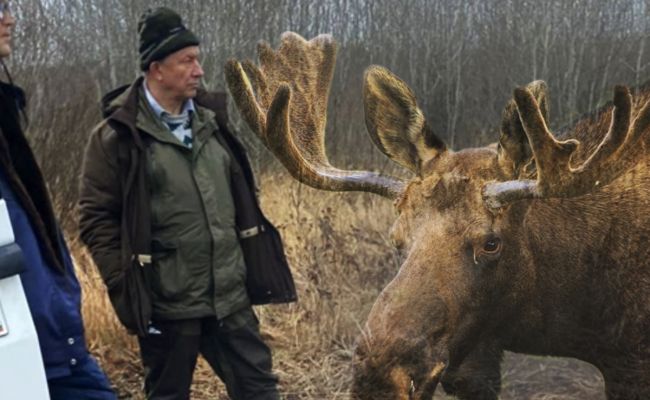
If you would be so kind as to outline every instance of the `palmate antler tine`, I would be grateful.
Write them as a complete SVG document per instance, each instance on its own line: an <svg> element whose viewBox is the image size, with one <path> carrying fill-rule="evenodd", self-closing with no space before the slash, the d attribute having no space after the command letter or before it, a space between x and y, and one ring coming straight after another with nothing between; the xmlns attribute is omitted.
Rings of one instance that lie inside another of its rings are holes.
<svg viewBox="0 0 650 400"><path fill-rule="evenodd" d="M609 130L600 143L588 158L581 165L574 167L570 163L580 143L574 140L557 141L547 128L538 106L532 94L526 89L516 89L514 96L520 118L530 144L537 168L537 181L525 180L491 183L484 187L483 196L489 208L497 209L511 202L523 199L561 197L574 197L586 194L598 187L608 184L634 165L643 146L638 145L639 139L650 124L650 107L647 103L630 128L632 108L632 99L628 89L618 85L615 90L612 120Z"/></svg>
<svg viewBox="0 0 650 400"><path fill-rule="evenodd" d="M640 110L632 124L631 134L626 137L626 141L623 145L626 149L632 147L641 150L646 150L646 146L650 145L650 135L643 136L650 126L650 101L647 101ZM640 142L643 137L644 141Z"/></svg>
<svg viewBox="0 0 650 400"><path fill-rule="evenodd" d="M330 166L326 159L307 159L305 152L300 150L294 141L290 132L290 102L292 93L289 85L283 84L278 90L269 110L268 117L268 144L271 151L292 175L296 179L314 188L332 191L363 191L377 194L390 198L396 198L403 190L404 186L401 181L369 171L349 171L337 169Z"/></svg>
<svg viewBox="0 0 650 400"><path fill-rule="evenodd" d="M650 126L650 102L647 102L641 109L632 123L627 134L618 150L608 159L601 170L601 175L598 183L603 185L613 180L632 167L636 165L642 153L647 151L648 141L650 135L647 134Z"/></svg>
<svg viewBox="0 0 650 400"><path fill-rule="evenodd" d="M317 92L324 91L326 96L320 96L316 104L324 114L327 111L330 86L330 84L333 78L335 66L335 62L333 61L328 63L321 63L319 67L319 78L316 84L316 88ZM321 46L323 59L328 60L336 60L336 55L337 49L334 41L329 40L325 40L325 38L319 39L318 37L313 40L323 40ZM326 121L326 117L325 119L322 121Z"/></svg>
<svg viewBox="0 0 650 400"><path fill-rule="evenodd" d="M526 133L537 168L538 190L542 196L546 191L553 189L552 183L554 179L566 176L565 171L569 170L570 159L580 143L576 140L558 141L548 129L539 106L533 94L527 88L517 88L514 93L514 98L522 124Z"/></svg>
<svg viewBox="0 0 650 400"><path fill-rule="evenodd" d="M229 88L244 119L270 150L296 179L315 188L333 191L365 191L395 199L402 191L405 184L401 180L369 171L350 171L338 169L331 166L326 156L324 146L325 125L329 90L336 57L336 44L328 34L307 41L295 33L284 33L282 37L282 43L277 51L262 42L258 47L260 67L250 64L241 65L235 61L228 61L225 71Z"/></svg>
<svg viewBox="0 0 650 400"><path fill-rule="evenodd" d="M240 63L235 60L231 59L226 62L225 69L225 73L230 92L238 94L233 97L242 117L252 131L266 143L266 121L265 110L262 109L256 99L254 90L250 81L247 75L244 71Z"/></svg>
<svg viewBox="0 0 650 400"><path fill-rule="evenodd" d="M612 119L609 130L599 145L589 158L580 166L574 169L573 172L578 173L582 173L589 170L594 170L593 166L603 165L623 144L629 131L631 114L631 97L628 88L624 86L615 86L614 103L615 107L612 114Z"/></svg>
<svg viewBox="0 0 650 400"><path fill-rule="evenodd" d="M252 61L248 60L244 60L241 64L243 70L250 80L253 89L258 98L258 103L269 106L268 105L273 100L266 84L266 79L263 73L257 68Z"/></svg>

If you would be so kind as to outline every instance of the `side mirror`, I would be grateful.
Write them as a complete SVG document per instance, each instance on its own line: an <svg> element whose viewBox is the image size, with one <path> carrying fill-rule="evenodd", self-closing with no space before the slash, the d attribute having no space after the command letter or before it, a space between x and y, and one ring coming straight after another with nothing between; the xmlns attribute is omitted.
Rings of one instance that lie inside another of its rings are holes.
<svg viewBox="0 0 650 400"><path fill-rule="evenodd" d="M25 270L25 260L21 248L15 243L13 231L6 203L4 199L0 198L0 280L19 274Z"/></svg>
<svg viewBox="0 0 650 400"><path fill-rule="evenodd" d="M25 270L25 262L23 253L20 247L15 243L11 243L0 247L0 279L7 278L19 274Z"/></svg>

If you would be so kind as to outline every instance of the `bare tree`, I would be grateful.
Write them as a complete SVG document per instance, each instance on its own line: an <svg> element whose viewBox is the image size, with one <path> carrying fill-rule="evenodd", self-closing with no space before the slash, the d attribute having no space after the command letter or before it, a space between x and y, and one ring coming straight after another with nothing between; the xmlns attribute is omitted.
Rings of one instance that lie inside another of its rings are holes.
<svg viewBox="0 0 650 400"><path fill-rule="evenodd" d="M252 2L244 0L25 0L14 3L18 20L16 51L10 64L17 80L30 94L30 135L50 183L58 185L54 196L65 219L76 201L76 176L87 135L100 118L98 101L107 90L132 81L139 73L137 58L137 18L146 8L161 5L173 7L184 15L187 25L201 36L206 87L224 88L222 68L228 57L244 58L253 54L258 40L276 41L282 31L293 30L307 37L331 32L341 45L330 101L331 116L328 149L336 163L360 163L349 156L364 150L367 162L375 164L384 156L367 146L363 136L362 104L359 96L363 70L371 63L388 66L413 87L435 132L454 146L483 145L495 128L502 108L513 87L535 79L545 79L550 87L554 120L565 123L606 100L614 83L641 84L647 79L650 63L649 0L597 0L532 2L524 0L409 0L398 2L387 0L263 0ZM234 122L260 165L275 165L233 114Z"/></svg>

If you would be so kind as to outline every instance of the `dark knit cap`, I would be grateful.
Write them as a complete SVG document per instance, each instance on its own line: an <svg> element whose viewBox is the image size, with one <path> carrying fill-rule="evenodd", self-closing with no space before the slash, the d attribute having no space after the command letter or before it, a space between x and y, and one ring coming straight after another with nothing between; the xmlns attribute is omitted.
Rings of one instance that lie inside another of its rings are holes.
<svg viewBox="0 0 650 400"><path fill-rule="evenodd" d="M147 10L141 17L138 23L139 41L140 66L143 71L148 70L149 66L152 62L161 60L171 54L186 47L199 45L199 39L189 30L183 25L181 17L174 11L168 8L162 7Z"/></svg>

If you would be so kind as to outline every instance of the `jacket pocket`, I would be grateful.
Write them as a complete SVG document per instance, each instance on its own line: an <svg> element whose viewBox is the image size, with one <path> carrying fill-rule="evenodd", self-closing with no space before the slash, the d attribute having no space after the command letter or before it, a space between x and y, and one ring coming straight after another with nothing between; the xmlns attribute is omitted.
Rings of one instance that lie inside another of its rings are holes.
<svg viewBox="0 0 650 400"><path fill-rule="evenodd" d="M246 265L246 287L251 303L255 305L273 303L283 303L296 301L296 292L294 283L284 252L280 236L276 229L270 224L264 224L256 228L240 230L240 242Z"/></svg>
<svg viewBox="0 0 650 400"><path fill-rule="evenodd" d="M157 240L152 240L152 290L155 296L163 300L178 300L182 298L188 287L188 276L186 266L181 265L180 254L180 250L177 243L173 242L165 242Z"/></svg>
<svg viewBox="0 0 650 400"><path fill-rule="evenodd" d="M121 273L106 283L110 300L117 316L124 327L132 334L136 334L140 336L146 336L148 324L151 318L152 310L150 291L147 278L145 275L147 266L143 267L134 259L127 268Z"/></svg>

